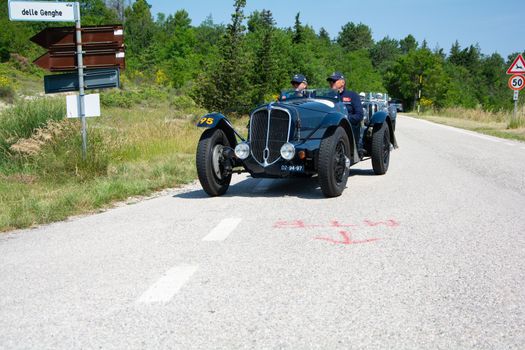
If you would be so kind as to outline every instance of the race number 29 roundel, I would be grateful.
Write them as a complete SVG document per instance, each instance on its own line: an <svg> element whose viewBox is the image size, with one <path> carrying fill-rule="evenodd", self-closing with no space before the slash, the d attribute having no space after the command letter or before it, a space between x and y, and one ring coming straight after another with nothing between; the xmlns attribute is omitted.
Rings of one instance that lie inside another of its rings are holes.
<svg viewBox="0 0 525 350"><path fill-rule="evenodd" d="M525 77L521 75L515 75L511 76L508 83L509 87L513 90L518 91L522 90L525 86Z"/></svg>

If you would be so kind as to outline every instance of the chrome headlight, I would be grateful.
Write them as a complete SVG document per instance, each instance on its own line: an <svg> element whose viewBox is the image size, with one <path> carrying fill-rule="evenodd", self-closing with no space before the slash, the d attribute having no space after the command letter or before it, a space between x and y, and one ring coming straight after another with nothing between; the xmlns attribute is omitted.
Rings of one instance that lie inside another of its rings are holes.
<svg viewBox="0 0 525 350"><path fill-rule="evenodd" d="M248 158L250 152L250 148L248 144L249 143L243 142L238 144L237 145L234 151L237 158L243 160L247 158Z"/></svg>
<svg viewBox="0 0 525 350"><path fill-rule="evenodd" d="M281 157L286 160L291 160L294 158L295 154L295 148L293 144L286 142L288 143L283 144L283 145L280 150Z"/></svg>

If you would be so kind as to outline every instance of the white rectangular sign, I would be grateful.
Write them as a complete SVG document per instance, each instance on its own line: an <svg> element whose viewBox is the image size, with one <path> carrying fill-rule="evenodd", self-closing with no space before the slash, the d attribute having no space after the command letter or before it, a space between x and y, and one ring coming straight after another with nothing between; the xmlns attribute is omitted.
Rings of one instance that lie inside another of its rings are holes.
<svg viewBox="0 0 525 350"><path fill-rule="evenodd" d="M86 117L96 117L100 116L100 94L90 94L84 96L85 107L85 111ZM77 95L66 95L67 113L67 118L80 118L80 97Z"/></svg>
<svg viewBox="0 0 525 350"><path fill-rule="evenodd" d="M519 93L520 92L516 90L514 91L514 95L513 99L514 101L518 101Z"/></svg>
<svg viewBox="0 0 525 350"><path fill-rule="evenodd" d="M8 7L9 9L9 19L12 21L39 21L64 22L75 21L75 7L73 2L29 1L9 1Z"/></svg>

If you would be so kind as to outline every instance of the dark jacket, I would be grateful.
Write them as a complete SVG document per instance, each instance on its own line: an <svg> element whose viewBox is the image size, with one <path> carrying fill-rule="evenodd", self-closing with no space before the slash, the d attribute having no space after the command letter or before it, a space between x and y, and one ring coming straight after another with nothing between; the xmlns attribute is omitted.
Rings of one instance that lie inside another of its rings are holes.
<svg viewBox="0 0 525 350"><path fill-rule="evenodd" d="M364 119L363 109L360 96L356 92L344 89L340 94L341 101L344 103L347 108L348 112L348 116L351 123L355 125L360 123Z"/></svg>

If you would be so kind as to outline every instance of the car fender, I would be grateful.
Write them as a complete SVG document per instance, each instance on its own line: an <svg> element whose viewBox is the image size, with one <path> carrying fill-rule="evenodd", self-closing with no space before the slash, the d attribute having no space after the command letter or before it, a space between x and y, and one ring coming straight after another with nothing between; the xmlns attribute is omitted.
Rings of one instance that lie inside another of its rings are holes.
<svg viewBox="0 0 525 350"><path fill-rule="evenodd" d="M389 116L387 112L383 111L378 111L372 115L372 117L370 120L370 124L381 124L385 122L388 116Z"/></svg>
<svg viewBox="0 0 525 350"><path fill-rule="evenodd" d="M375 113L374 113L369 123L370 127L372 127L375 125L380 124L387 123L389 127L390 137L391 142L394 147L394 148L398 148L398 146L397 141L395 137L394 126L392 119L388 113L384 111L379 111Z"/></svg>
<svg viewBox="0 0 525 350"><path fill-rule="evenodd" d="M226 135L233 149L237 144L237 140L236 136L240 138L243 141L245 141L243 137L236 131L231 123L227 118L227 117L220 113L209 113L200 118L196 125L197 127L211 129L218 128L222 130Z"/></svg>
<svg viewBox="0 0 525 350"><path fill-rule="evenodd" d="M356 162L359 158L358 156L355 137L354 137L351 125L346 115L339 113L330 113L325 116L321 122L320 129L325 131L323 134L323 138L330 132L332 132L339 126L343 127L347 134L350 141L350 144L352 156L352 164Z"/></svg>

